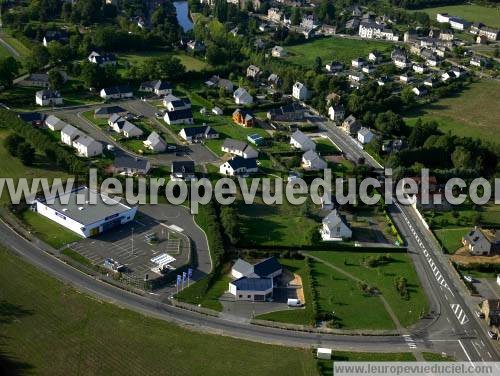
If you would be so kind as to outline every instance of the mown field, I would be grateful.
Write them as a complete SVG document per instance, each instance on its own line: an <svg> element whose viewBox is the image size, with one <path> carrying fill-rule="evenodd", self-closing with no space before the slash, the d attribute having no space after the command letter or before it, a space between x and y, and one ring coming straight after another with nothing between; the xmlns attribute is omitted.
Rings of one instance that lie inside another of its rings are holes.
<svg viewBox="0 0 500 376"><path fill-rule="evenodd" d="M418 321L422 313L427 313L428 305L426 297L420 286L420 282L410 259L406 253L388 253L392 261L375 267L366 266L364 261L369 258L384 255L385 253L313 251L309 253L347 272L371 286L377 288L388 303L403 326L408 326ZM376 297L362 295L357 283L348 279L343 275L328 266L315 262L316 280L319 286L320 306L323 310L335 312L344 328L350 329L359 328L382 329L389 329L393 327L387 313ZM406 277L410 299L402 298L394 286L396 277Z"/></svg>
<svg viewBox="0 0 500 376"><path fill-rule="evenodd" d="M445 98L427 106L423 107L412 113L406 115L406 120L409 125L413 125L419 116L425 121L436 121L442 131L451 133L460 136L465 136L482 139L500 144L500 108L498 94L500 91L500 82L491 80L484 80L479 82L473 83L460 94L452 97Z"/></svg>
<svg viewBox="0 0 500 376"><path fill-rule="evenodd" d="M382 52L387 52L391 50L393 44L386 42L362 40L327 37L328 38L316 39L298 45L286 47L288 54L286 60L296 64L308 67L313 67L316 59L319 55L325 65L330 60L338 60L350 66L352 58L363 57L367 58L369 53L374 50Z"/></svg>
<svg viewBox="0 0 500 376"><path fill-rule="evenodd" d="M448 13L451 15L461 17L471 22L481 22L491 27L500 28L500 6L493 7L489 7L473 4L466 4L462 5L456 5L444 6L421 9L416 11L428 13L432 20L436 20L436 13Z"/></svg>
<svg viewBox="0 0 500 376"><path fill-rule="evenodd" d="M196 333L166 322L150 318L95 299L75 291L72 287L59 282L4 250L0 250L0 317L2 329L0 360L0 370L2 374L26 374L53 375L57 374L108 375L123 374L124 369L129 374L209 375L312 375L317 374L317 367L311 351L259 344L221 336Z"/></svg>
<svg viewBox="0 0 500 376"><path fill-rule="evenodd" d="M311 233L318 225L314 220L306 217L302 214L303 206L295 206L285 202L281 205L265 205L258 196L252 205L247 205L242 201L237 203L237 210L240 217L241 235L240 245L244 247L250 247L254 245L261 246L285 246L294 247L306 245L310 245L311 241L310 239Z"/></svg>

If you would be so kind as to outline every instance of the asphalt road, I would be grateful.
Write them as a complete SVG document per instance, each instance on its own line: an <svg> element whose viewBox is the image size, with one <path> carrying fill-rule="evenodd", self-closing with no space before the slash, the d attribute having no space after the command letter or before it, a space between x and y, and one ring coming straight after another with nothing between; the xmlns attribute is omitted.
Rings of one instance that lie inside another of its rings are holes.
<svg viewBox="0 0 500 376"><path fill-rule="evenodd" d="M389 207L389 212L396 225L406 239L409 253L413 261L423 287L429 299L431 316L437 320L425 330L414 332L415 338L419 338L424 341L458 341L467 361L493 361L500 360L497 349L492 343L487 334L485 325L479 323L476 317L461 296L468 293L453 274L452 268L430 230L425 227L414 208L410 206L395 204ZM343 152L349 159L356 161L362 157L372 167L379 170L383 167L359 146L356 141L331 122L321 119L316 119L316 123L326 132L330 138Z"/></svg>
<svg viewBox="0 0 500 376"><path fill-rule="evenodd" d="M27 261L60 280L73 286L78 290L92 295L105 301L160 319L170 321L191 329L260 342L302 347L321 345L329 346L336 349L350 351L397 352L408 351L408 345L402 337L394 336L339 336L282 330L258 326L211 317L205 316L171 306L160 301L153 296L142 296L128 292L97 280L69 266L45 252L13 231L2 221L0 225L0 242ZM428 351L432 350L434 346L426 346Z"/></svg>

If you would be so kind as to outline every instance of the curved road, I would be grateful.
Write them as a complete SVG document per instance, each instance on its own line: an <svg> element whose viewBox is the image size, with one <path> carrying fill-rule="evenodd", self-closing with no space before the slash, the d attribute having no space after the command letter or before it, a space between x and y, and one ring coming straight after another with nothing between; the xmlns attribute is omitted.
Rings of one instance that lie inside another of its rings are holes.
<svg viewBox="0 0 500 376"><path fill-rule="evenodd" d="M58 259L48 254L12 230L8 225L0 221L0 241L28 262L42 269L63 282L73 285L76 289L90 294L98 298L123 307L160 319L174 322L183 326L197 330L260 342L302 347L308 347L318 345L325 345L336 349L378 352L400 352L410 350L402 337L394 336L379 336L375 337L331 335L301 332L283 330L230 321L214 317L205 316L166 304L152 298L131 293L97 280L69 266ZM433 346L426 346L429 350Z"/></svg>

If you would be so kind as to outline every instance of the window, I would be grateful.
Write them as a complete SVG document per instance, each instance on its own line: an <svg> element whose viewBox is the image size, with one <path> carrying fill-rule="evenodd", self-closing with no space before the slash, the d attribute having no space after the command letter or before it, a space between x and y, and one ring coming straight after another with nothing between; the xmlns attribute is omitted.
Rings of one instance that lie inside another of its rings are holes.
<svg viewBox="0 0 500 376"><path fill-rule="evenodd" d="M251 295L246 296L250 299L251 297Z"/></svg>
<svg viewBox="0 0 500 376"><path fill-rule="evenodd" d="M242 295L239 295L239 298L242 298Z"/></svg>

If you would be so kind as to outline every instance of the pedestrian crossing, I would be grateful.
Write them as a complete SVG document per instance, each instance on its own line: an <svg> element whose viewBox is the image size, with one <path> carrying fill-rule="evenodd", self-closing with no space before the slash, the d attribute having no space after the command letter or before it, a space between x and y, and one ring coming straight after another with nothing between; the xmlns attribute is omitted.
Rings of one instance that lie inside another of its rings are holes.
<svg viewBox="0 0 500 376"><path fill-rule="evenodd" d="M463 325L469 322L469 319L463 310L460 304L450 304L450 306L451 308L461 325Z"/></svg>
<svg viewBox="0 0 500 376"><path fill-rule="evenodd" d="M412 350L417 348L417 344L416 343L411 336L412 335L406 334L402 336L403 337L406 343L411 350L412 348Z"/></svg>

